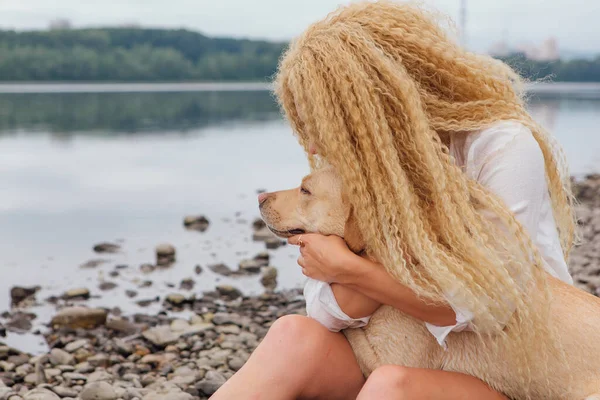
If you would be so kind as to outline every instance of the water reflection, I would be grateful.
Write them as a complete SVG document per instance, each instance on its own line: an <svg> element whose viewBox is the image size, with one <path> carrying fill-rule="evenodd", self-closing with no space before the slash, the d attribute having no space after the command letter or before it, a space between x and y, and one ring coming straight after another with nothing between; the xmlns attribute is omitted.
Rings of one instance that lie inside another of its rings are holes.
<svg viewBox="0 0 600 400"><path fill-rule="evenodd" d="M157 93L76 93L0 94L0 135L18 132L49 132L60 135L85 132L101 136L109 136L119 133L144 133L170 131L187 132L208 126L241 121L265 121L279 119L279 109L268 91L257 92L242 91L237 92Z"/></svg>

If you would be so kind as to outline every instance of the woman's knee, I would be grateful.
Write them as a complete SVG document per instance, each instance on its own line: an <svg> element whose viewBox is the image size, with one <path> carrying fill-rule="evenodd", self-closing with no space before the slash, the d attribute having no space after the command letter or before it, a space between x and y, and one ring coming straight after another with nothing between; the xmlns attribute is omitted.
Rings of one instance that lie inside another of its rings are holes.
<svg viewBox="0 0 600 400"><path fill-rule="evenodd" d="M373 371L368 378L358 398L360 400L364 400L393 397L395 399L401 400L404 399L412 399L415 392L413 386L413 382L414 370L410 368L406 367L391 365L387 365L378 368Z"/></svg>
<svg viewBox="0 0 600 400"><path fill-rule="evenodd" d="M275 346L286 354L292 352L300 354L313 353L327 346L330 332L313 319L299 315L289 315L280 318L273 323L264 340L269 342L271 346Z"/></svg>

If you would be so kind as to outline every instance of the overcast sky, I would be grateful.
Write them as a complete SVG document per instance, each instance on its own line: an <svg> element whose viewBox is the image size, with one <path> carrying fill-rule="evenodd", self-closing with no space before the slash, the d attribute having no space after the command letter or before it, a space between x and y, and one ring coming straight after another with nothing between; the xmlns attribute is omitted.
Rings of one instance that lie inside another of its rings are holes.
<svg viewBox="0 0 600 400"><path fill-rule="evenodd" d="M52 19L67 18L76 27L84 26L115 25L134 23L145 26L166 27L185 27L211 35L287 40L300 32L310 23L321 18L347 0L0 0L0 28L33 29L45 28ZM600 54L600 0L468 0L468 43L473 50L484 51L494 42L506 37L511 44L518 44L527 42L535 44L551 36L556 38L561 49ZM457 20L460 0L424 0Z"/></svg>

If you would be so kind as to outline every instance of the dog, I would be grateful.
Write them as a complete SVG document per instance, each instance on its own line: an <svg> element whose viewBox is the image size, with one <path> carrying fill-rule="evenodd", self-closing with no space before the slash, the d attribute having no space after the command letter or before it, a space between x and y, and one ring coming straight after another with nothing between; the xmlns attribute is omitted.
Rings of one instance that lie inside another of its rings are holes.
<svg viewBox="0 0 600 400"><path fill-rule="evenodd" d="M560 343L568 360L544 360L541 356L538 362L549 362L548 367L532 365L531 370L532 378L527 388L522 386L515 363L511 358L510 351L503 351L501 343L497 353L485 356L484 352L491 352L491 346L480 346L480 339L472 332L451 333L446 339L447 351L440 346L426 328L424 323L392 307L383 305L373 314L367 327L343 330L355 354L362 372L367 376L379 366L388 365L435 369L465 373L480 378L497 390L514 399L521 399L529 392L534 400L559 400L550 393L565 393L560 400L600 400L600 317L600 299L559 280L548 276L552 297L550 322L558 329ZM357 253L365 247L356 223L356 216L344 194L341 179L332 167L325 167L304 178L300 187L288 190L262 194L259 198L260 209L263 219L271 231L284 238L303 233L316 233L341 236L345 240L351 250ZM544 371L552 371L549 377Z"/></svg>

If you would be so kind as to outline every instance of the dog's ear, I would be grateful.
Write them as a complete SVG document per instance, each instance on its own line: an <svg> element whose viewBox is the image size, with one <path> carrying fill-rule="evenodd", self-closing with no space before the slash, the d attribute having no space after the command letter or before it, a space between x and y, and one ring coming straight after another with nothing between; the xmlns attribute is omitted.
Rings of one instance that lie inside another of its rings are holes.
<svg viewBox="0 0 600 400"><path fill-rule="evenodd" d="M365 243L362 235L360 231L355 213L351 206L349 212L346 222L344 232L344 239L350 250L357 254L361 252L365 249Z"/></svg>

